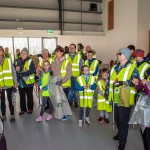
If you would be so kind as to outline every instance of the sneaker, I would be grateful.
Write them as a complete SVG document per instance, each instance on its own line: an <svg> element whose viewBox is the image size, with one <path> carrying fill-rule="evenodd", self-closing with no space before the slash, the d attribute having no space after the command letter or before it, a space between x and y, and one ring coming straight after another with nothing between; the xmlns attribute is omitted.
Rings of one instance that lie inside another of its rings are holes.
<svg viewBox="0 0 150 150"><path fill-rule="evenodd" d="M13 115L11 115L10 120L12 122L16 121L15 120L15 116Z"/></svg>
<svg viewBox="0 0 150 150"><path fill-rule="evenodd" d="M114 140L119 140L118 134L114 136L113 139Z"/></svg>
<svg viewBox="0 0 150 150"><path fill-rule="evenodd" d="M1 118L2 122L3 121L6 119L6 115L2 115Z"/></svg>
<svg viewBox="0 0 150 150"><path fill-rule="evenodd" d="M48 121L52 119L53 118L51 114L48 114L46 118L46 121Z"/></svg>
<svg viewBox="0 0 150 150"><path fill-rule="evenodd" d="M38 122L44 121L43 120L42 116L40 116L35 120Z"/></svg>
<svg viewBox="0 0 150 150"><path fill-rule="evenodd" d="M74 102L74 107L77 108L78 108L78 103L76 102Z"/></svg>
<svg viewBox="0 0 150 150"><path fill-rule="evenodd" d="M70 117L70 115L64 115L62 119L60 120L64 121L69 119Z"/></svg>
<svg viewBox="0 0 150 150"><path fill-rule="evenodd" d="M81 127L82 127L83 121L82 120L78 120L78 126Z"/></svg>
<svg viewBox="0 0 150 150"><path fill-rule="evenodd" d="M105 123L109 123L111 122L107 119L105 119Z"/></svg>
<svg viewBox="0 0 150 150"><path fill-rule="evenodd" d="M91 123L89 117L86 117L85 119L88 124L90 124Z"/></svg>
<svg viewBox="0 0 150 150"><path fill-rule="evenodd" d="M99 120L100 124L104 123L104 118L102 117L101 116Z"/></svg>

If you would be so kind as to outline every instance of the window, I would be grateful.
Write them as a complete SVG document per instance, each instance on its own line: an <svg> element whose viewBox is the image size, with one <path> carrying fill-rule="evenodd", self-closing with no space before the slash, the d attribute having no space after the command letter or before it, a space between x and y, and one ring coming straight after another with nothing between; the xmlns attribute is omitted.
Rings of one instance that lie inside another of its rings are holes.
<svg viewBox="0 0 150 150"><path fill-rule="evenodd" d="M33 55L37 54L40 54L42 49L42 39L40 38L29 38L29 48L30 54L35 54Z"/></svg>
<svg viewBox="0 0 150 150"><path fill-rule="evenodd" d="M57 38L43 38L43 48L48 49L51 54L55 49L57 44Z"/></svg>
<svg viewBox="0 0 150 150"><path fill-rule="evenodd" d="M19 49L21 50L26 47L27 49L28 47L28 39L26 38L14 38L14 50Z"/></svg>

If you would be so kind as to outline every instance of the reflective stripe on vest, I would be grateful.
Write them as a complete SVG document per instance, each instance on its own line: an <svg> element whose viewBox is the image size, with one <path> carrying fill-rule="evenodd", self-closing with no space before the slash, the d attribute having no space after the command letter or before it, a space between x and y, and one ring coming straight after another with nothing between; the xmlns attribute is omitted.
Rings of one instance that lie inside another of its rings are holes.
<svg viewBox="0 0 150 150"><path fill-rule="evenodd" d="M45 60L43 59L39 62L39 66L42 67L43 67L44 63ZM48 60L50 63L51 65L54 60L52 58L48 58Z"/></svg>
<svg viewBox="0 0 150 150"><path fill-rule="evenodd" d="M87 107L91 108L92 107L92 103L94 91L89 88L88 89L84 89L84 93L83 91L79 91L80 101L80 107ZM80 86L86 86L87 85L85 80L83 76L79 76L78 78L77 76L77 82L78 82ZM90 76L88 82L89 85L93 85L95 81L95 78L92 76Z"/></svg>
<svg viewBox="0 0 150 150"><path fill-rule="evenodd" d="M144 74L147 69L150 68L150 65L146 62L145 62L141 64L138 68L140 76L140 79L143 80L144 78Z"/></svg>
<svg viewBox="0 0 150 150"><path fill-rule="evenodd" d="M34 77L34 73L30 75L29 75L27 79L26 81L25 79L25 83L28 84L33 84L35 81ZM24 71L28 71L31 63L32 61L32 59L30 59L26 61L23 68Z"/></svg>
<svg viewBox="0 0 150 150"><path fill-rule="evenodd" d="M66 54L65 56L67 61L68 59L69 63L70 61L72 65L72 76L77 77L80 75L80 70L79 65L81 57L81 56L82 55L78 54L75 55L73 60L72 61L69 55L69 54Z"/></svg>
<svg viewBox="0 0 150 150"><path fill-rule="evenodd" d="M14 84L12 72L12 67L11 60L8 58L4 58L4 61L2 67L0 64L0 86L3 87L3 86L10 87L14 86Z"/></svg>
<svg viewBox="0 0 150 150"><path fill-rule="evenodd" d="M95 71L99 63L98 60L94 60L89 67L89 61L87 59L85 62L85 66L86 64L89 68L90 66L90 74L92 75ZM98 74L98 73L97 72L97 74Z"/></svg>
<svg viewBox="0 0 150 150"><path fill-rule="evenodd" d="M115 81L116 78L118 78L118 81L126 81L130 79L135 67L135 65L133 64L127 64L129 65L125 68L121 68L123 69L120 71L118 75L116 73L114 69L113 70L111 73L110 79L111 83L110 81L109 92L109 100L110 102L113 98L113 92L112 94L113 90L112 92L113 82L111 81ZM134 101L134 96L136 92L135 91L133 87L130 87L130 105L133 105Z"/></svg>

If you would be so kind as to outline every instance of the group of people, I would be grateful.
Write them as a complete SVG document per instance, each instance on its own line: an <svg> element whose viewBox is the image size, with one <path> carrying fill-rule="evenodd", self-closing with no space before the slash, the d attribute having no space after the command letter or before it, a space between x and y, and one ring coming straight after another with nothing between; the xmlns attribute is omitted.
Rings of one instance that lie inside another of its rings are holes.
<svg viewBox="0 0 150 150"><path fill-rule="evenodd" d="M0 48L0 77L1 99L2 120L6 119L5 92L6 90L11 116L10 120L15 122L14 109L12 98L12 94L15 89L18 88L20 97L20 110L19 115L22 115L27 112L29 114L33 112L33 89L34 85L37 86L42 99L42 106L39 115L35 121L40 122L43 120L43 115L47 106L49 110L46 119L47 121L53 119L53 111L55 111L51 97L51 93L49 88L50 80L54 77L59 77L55 85L62 87L71 107L73 104L75 108L80 107L79 114L78 126L83 127L83 120L90 124L90 112L93 102L93 96L95 93L96 88L98 92L97 99L97 109L100 113L100 117L98 119L101 125L103 122L109 123L109 115L112 111L112 104L114 104L114 117L118 132L113 138L115 140L119 140L118 150L124 150L127 140L129 124L128 123L130 118L131 110L135 103L135 99L137 92L136 88L140 82L144 84L150 80L150 66L148 58L144 59L144 51L140 49L135 50L135 46L130 45L126 48L120 48L117 53L117 58L116 62L112 67L110 72L108 68L100 68L100 62L96 58L96 52L88 45L84 51L84 46L79 42L78 47L73 43L66 47L57 46L53 54L50 55L49 51L46 49L42 49L42 58L37 68L36 69L33 61L29 56L29 52L27 48L23 48L20 54L18 51L14 64L12 62L9 56L5 56L4 50L2 46ZM71 116L67 114L63 114L62 120L67 120ZM123 89L126 83L127 89ZM125 96L122 92L127 94ZM85 110L85 116L83 115ZM62 101L61 105L63 105Z"/></svg>

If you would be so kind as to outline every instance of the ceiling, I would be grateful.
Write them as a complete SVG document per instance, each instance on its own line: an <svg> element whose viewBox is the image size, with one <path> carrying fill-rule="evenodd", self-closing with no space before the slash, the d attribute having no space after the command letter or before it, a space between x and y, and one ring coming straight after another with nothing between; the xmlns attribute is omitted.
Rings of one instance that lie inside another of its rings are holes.
<svg viewBox="0 0 150 150"><path fill-rule="evenodd" d="M13 29L22 28L26 30L47 30L49 29L65 31L92 31L96 32L103 31L102 22L102 0L31 0L23 0L25 1L19 0L1 0L0 7L0 29ZM97 9L96 12L94 9L94 11L90 9L91 3L96 5Z"/></svg>

